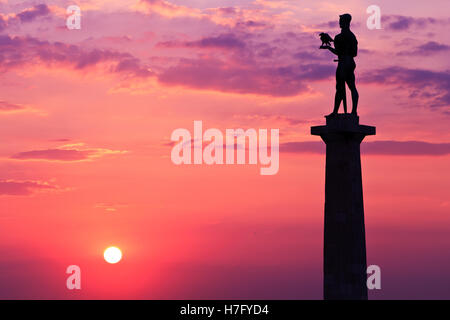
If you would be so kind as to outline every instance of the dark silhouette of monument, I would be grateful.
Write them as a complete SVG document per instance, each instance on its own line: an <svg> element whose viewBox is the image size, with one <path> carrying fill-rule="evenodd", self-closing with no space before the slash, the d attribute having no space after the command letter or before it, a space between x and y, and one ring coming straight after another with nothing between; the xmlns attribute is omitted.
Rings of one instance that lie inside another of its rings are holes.
<svg viewBox="0 0 450 320"><path fill-rule="evenodd" d="M350 30L351 14L340 15L339 24L342 32L334 38L334 48L329 45L324 45L324 40L332 38L327 34L321 33L320 35L322 42L320 49L327 49L338 56L338 66L336 72L336 90L334 108L333 112L329 115L337 115L342 100L343 102L344 112L347 113L347 106L345 84L347 83L352 95L352 114L356 115L359 96L355 84L355 77L354 72L356 65L353 58L357 56L357 40L354 34Z"/></svg>
<svg viewBox="0 0 450 320"><path fill-rule="evenodd" d="M311 126L311 134L320 136L326 145L325 203L324 234L324 299L367 299L367 272L364 214L360 149L360 144L367 135L375 135L375 127L360 125L356 111L358 96L355 85L353 56L356 56L356 38L349 30L350 14L340 15L340 24L343 32L334 39L336 49L329 49L338 55L339 59L336 76L337 82L337 89L334 110L332 114L326 116L326 126ZM346 82L352 90L353 106L352 114L347 114L344 103L344 114L338 114L339 105L342 100L342 88Z"/></svg>

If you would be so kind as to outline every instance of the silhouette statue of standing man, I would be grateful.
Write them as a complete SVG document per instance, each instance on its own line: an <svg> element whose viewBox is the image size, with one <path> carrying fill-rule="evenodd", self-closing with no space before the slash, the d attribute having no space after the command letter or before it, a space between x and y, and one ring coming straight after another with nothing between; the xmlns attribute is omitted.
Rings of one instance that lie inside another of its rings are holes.
<svg viewBox="0 0 450 320"><path fill-rule="evenodd" d="M333 116L337 114L342 100L344 102L344 112L347 113L345 85L346 82L352 94L352 114L357 116L357 107L359 95L355 85L355 76L354 72L356 65L353 58L357 56L357 40L354 34L350 30L351 14L340 15L339 24L342 32L336 36L334 40L334 48L329 45L322 45L319 49L327 49L338 56L338 64L336 72L336 93L335 97L334 110L329 116Z"/></svg>

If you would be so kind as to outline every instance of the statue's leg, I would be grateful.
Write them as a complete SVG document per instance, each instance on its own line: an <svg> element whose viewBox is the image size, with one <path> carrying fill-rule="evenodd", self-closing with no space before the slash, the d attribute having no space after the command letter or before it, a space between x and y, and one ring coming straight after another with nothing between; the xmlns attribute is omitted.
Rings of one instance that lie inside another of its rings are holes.
<svg viewBox="0 0 450 320"><path fill-rule="evenodd" d="M344 112L346 115L347 111L347 106L346 91L345 85L344 83L343 94L343 104Z"/></svg>
<svg viewBox="0 0 450 320"><path fill-rule="evenodd" d="M343 100L345 93L345 77L343 73L343 67L338 65L338 67L336 71L336 88L335 101L333 113L338 113L341 101Z"/></svg>
<svg viewBox="0 0 450 320"><path fill-rule="evenodd" d="M354 67L349 74L346 80L348 86L351 92L352 98L352 114L357 114L357 108L359 97L359 96L358 92L356 88L355 82Z"/></svg>
<svg viewBox="0 0 450 320"><path fill-rule="evenodd" d="M345 92L345 81L337 81L336 88L335 101L333 113L338 113L341 101L343 100Z"/></svg>

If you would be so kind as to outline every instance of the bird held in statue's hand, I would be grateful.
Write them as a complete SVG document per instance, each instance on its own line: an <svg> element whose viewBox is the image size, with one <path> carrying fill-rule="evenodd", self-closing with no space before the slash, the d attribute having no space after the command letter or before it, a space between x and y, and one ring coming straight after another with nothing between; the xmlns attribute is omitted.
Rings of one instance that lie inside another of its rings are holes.
<svg viewBox="0 0 450 320"><path fill-rule="evenodd" d="M321 47L324 47L324 45L329 46L332 44L330 43L335 41L331 38L331 36L326 33L320 33L319 35L320 37L320 41L321 39L322 43Z"/></svg>

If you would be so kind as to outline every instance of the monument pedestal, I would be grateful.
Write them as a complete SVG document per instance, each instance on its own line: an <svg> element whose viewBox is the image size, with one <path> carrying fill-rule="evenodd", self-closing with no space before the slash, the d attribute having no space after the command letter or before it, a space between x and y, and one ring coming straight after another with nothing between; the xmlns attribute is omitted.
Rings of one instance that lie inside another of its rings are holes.
<svg viewBox="0 0 450 320"><path fill-rule="evenodd" d="M340 114L326 117L326 126L311 126L311 134L320 136L326 145L325 211L324 226L324 299L367 299L367 272L363 196L360 151L360 144L366 135L375 135L375 127L362 125L359 124L359 117L349 114Z"/></svg>

